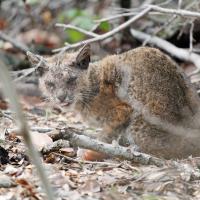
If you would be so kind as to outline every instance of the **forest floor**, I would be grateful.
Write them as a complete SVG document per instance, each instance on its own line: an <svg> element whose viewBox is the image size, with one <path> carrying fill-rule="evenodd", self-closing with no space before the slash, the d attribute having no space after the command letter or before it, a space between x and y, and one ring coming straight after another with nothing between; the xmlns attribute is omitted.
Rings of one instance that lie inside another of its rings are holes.
<svg viewBox="0 0 200 200"><path fill-rule="evenodd" d="M103 162L88 162L81 159L77 159L76 149L66 145L67 146L42 156L43 163L45 167L45 171L50 181L54 191L59 198L55 199L103 199L107 200L112 199L133 199L156 200L165 199L170 200L183 199L187 200L200 198L199 183L200 185L200 173L199 166L200 158L190 158L183 160L177 161L177 167L171 164L171 160L165 167L158 167L151 165L141 165L127 161L122 161L115 159L106 160ZM15 133L16 126L10 114L9 110L4 110L0 122L1 131L6 134L2 144L4 148L0 149L0 159L2 164L0 166L0 200L23 199L44 199L44 194L41 187L35 168L31 163L26 154L26 148L21 137ZM43 146L52 144L52 140L49 136L57 129L69 126L77 128L89 133L99 131L86 126L73 112L60 112L52 110L39 99L28 97L30 98L23 98L22 102L29 124L34 143L39 151Z"/></svg>
<svg viewBox="0 0 200 200"><path fill-rule="evenodd" d="M23 1L12 0L8 1L0 1L0 58L8 67L19 91L21 91L20 100L29 125L31 136L36 149L41 152L43 147L53 144L52 135L59 130L66 127L71 127L89 134L97 134L100 130L86 125L77 114L63 108L58 108L59 105L50 105L42 98L38 88L38 79L34 74L24 75L24 71L30 68L25 53L27 49L42 55L52 55L52 50L64 46L64 42L75 43L87 39L88 35L70 29L65 31L55 27L55 23L69 23L87 30L93 30L98 34L104 34L127 20L120 18L115 23L106 21L97 28L94 20L108 16L120 14L127 9L121 8L111 1L78 1L62 0L58 1L50 0L41 1L37 0ZM182 160L169 161L162 167L151 165L143 165L114 158L99 162L89 162L81 159L81 150L70 146L66 140L64 146L57 150L41 154L41 160L45 168L46 175L50 181L52 189L56 196L56 200L94 200L98 199L105 200L120 200L124 199L133 200L200 200L200 158L190 158ZM46 198L35 168L28 156L22 137L17 134L15 122L12 113L7 104L2 97L0 84L0 200L41 200ZM134 24L134 28L153 35L157 35L167 41L180 48L190 50L199 53L200 40L199 19L197 20L177 15L152 15L144 17ZM109 54L119 53L141 45L142 44L125 31L121 33L108 38L100 44L93 44L92 53L92 59L97 60ZM182 1L182 8L199 12L199 2L186 0ZM175 55L173 56L187 74L195 69L194 64L181 60ZM177 8L177 1L152 1L163 7ZM190 78L200 90L199 75ZM133 7L140 9L132 10L137 13L141 11L140 5L142 1L135 1ZM24 76L22 80L20 76Z"/></svg>

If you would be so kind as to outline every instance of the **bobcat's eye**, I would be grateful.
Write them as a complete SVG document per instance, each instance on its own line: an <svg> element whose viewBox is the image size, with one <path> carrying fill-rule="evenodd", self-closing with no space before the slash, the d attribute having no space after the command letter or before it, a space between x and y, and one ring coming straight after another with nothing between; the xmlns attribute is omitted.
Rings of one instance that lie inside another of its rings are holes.
<svg viewBox="0 0 200 200"><path fill-rule="evenodd" d="M48 81L47 83L46 81L46 86L52 89L56 88L55 87L55 84L52 82Z"/></svg>
<svg viewBox="0 0 200 200"><path fill-rule="evenodd" d="M70 84L74 82L77 78L78 77L73 76L71 77L67 80L67 84Z"/></svg>

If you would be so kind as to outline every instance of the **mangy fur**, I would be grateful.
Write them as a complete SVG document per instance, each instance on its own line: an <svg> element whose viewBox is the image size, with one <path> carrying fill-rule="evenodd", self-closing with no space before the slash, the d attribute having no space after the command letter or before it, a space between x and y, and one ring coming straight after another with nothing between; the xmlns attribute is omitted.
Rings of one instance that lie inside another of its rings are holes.
<svg viewBox="0 0 200 200"><path fill-rule="evenodd" d="M199 113L199 99L183 73L175 63L167 56L160 51L154 48L140 47L121 54L108 56L98 62L90 63L88 69L75 71L79 73L73 93L74 96L72 106L77 111L83 116L83 119L103 128L102 132L99 137L99 139L110 143L120 135L124 136L129 143L135 143L142 152L149 153L159 157L169 158L183 158L191 155L196 156L200 156L200 124L198 119ZM40 77L40 84L43 91L49 90L44 86L46 79L54 79L52 81L62 85L59 86L61 93L67 91L66 85L58 83L63 81L61 76L56 81L56 74L62 73L69 68L67 63L74 62L77 54L72 52L63 57L59 64L55 65L55 57L46 60L52 64L52 69L44 76ZM74 70L73 65L69 70Z"/></svg>

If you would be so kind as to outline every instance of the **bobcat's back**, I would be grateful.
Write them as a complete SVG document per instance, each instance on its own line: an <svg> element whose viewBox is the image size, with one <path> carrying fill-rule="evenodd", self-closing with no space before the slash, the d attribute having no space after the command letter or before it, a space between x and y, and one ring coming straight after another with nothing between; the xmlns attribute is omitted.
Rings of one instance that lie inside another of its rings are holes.
<svg viewBox="0 0 200 200"><path fill-rule="evenodd" d="M167 56L160 51L154 48L141 47L127 52L123 54L122 61L126 66L131 66L131 75L130 82L128 86L128 96L129 102L135 109L142 108L142 111L146 111L162 120L175 124L187 119L187 120L196 113L199 107L199 100L193 89L184 74L178 66Z"/></svg>

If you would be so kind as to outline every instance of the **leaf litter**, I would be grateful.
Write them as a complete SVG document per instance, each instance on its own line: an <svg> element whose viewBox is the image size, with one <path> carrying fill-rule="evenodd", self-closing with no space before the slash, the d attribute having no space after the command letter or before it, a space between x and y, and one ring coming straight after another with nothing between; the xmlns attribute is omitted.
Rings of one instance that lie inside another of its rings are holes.
<svg viewBox="0 0 200 200"><path fill-rule="evenodd" d="M41 158L53 189L59 199L106 199L142 199L147 200L156 199L185 199L189 200L192 199L196 200L200 198L199 186L200 182L199 158L189 158L185 160L177 161L177 167L170 165L170 160L168 165L161 168L154 166L144 166L126 161L122 161L114 159L101 162L91 162L81 161L76 154L77 150L71 147L67 143L67 146L45 154ZM5 117L0 121L1 131L4 130L5 140L1 140L1 147L8 153L7 164L1 160L0 170L1 168L0 181L0 199L4 200L19 199L45 199L45 195L43 191L34 168L26 154L26 149L20 136L17 135L14 130L16 129L14 122L8 118ZM64 111L59 113L52 111L48 115L42 115L30 111L35 107L43 110L44 114L47 112L44 107L37 107L37 102L33 107L25 108L30 128L35 128L31 133L33 136L33 140L38 150L52 143L52 140L49 135L58 127L71 126L84 130L90 134L96 131L86 125L73 113ZM42 132L43 128L49 128L50 131ZM6 158L6 154L3 156Z"/></svg>

